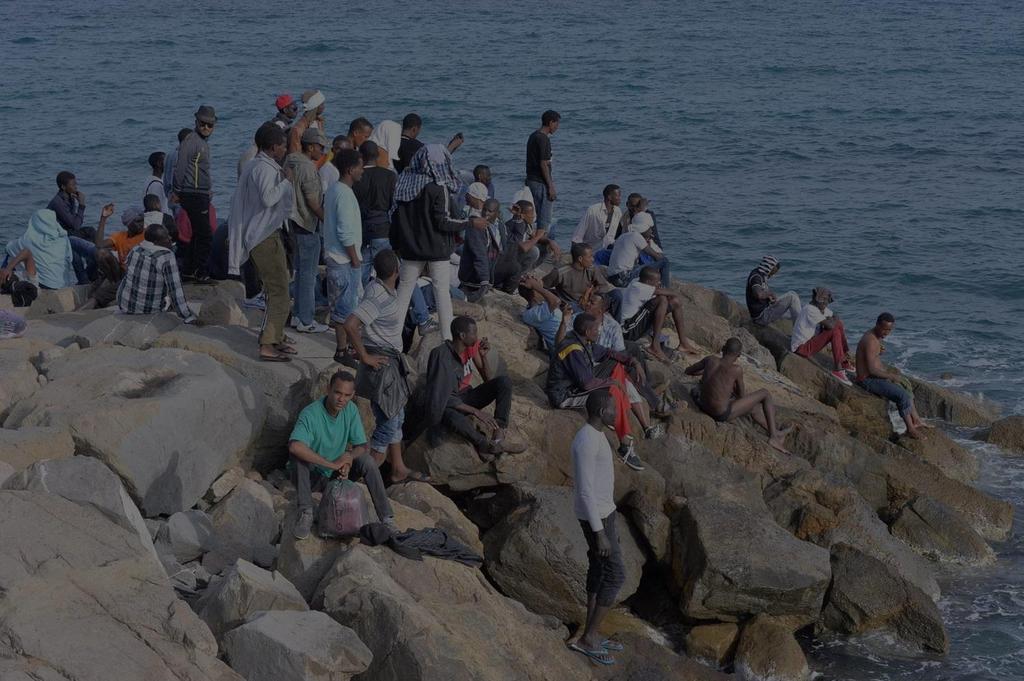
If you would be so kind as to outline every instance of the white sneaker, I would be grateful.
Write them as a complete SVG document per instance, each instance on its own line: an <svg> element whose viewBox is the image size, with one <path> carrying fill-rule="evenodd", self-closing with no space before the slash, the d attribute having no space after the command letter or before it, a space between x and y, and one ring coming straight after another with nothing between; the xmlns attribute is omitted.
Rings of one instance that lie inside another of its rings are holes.
<svg viewBox="0 0 1024 681"><path fill-rule="evenodd" d="M266 300L264 291L253 297L244 299L243 303L244 307L263 310L266 310Z"/></svg>
<svg viewBox="0 0 1024 681"><path fill-rule="evenodd" d="M842 383L848 386L852 386L853 385L847 374L845 370L839 369L841 370L834 370L830 372L832 376Z"/></svg>
<svg viewBox="0 0 1024 681"><path fill-rule="evenodd" d="M301 333L323 333L331 329L330 327L313 320L309 325L305 325L298 322L294 324L294 328Z"/></svg>

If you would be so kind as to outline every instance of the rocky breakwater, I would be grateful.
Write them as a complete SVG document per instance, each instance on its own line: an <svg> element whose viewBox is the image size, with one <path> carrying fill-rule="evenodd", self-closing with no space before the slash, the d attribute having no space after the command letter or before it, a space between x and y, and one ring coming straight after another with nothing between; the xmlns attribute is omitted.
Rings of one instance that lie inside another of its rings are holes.
<svg viewBox="0 0 1024 681"><path fill-rule="evenodd" d="M236 306L241 293L234 283L192 290L211 326L185 327L169 316L127 317L105 311L73 312L58 294L37 300L27 336L0 345L0 678L187 679L543 680L558 679L806 679L810 672L795 633L826 637L882 630L923 651L944 653L949 644L940 613L935 572L939 563L978 564L994 560L990 544L1007 538L1013 520L1010 506L971 487L977 467L971 455L937 429L914 443L893 433L883 401L831 379L819 363L786 353L784 330L753 328L741 307L719 292L676 281L693 337L710 354L732 335L743 340L746 385L771 391L782 421L796 425L782 455L749 420L718 424L690 404L685 364L652 364L651 381L687 404L670 422L666 439L638 443L647 470L637 473L617 463L616 500L627 578L608 631L628 645L614 669L595 668L564 644L582 620L587 549L572 512L569 443L583 419L579 412L550 410L542 390L546 360L518 318L523 303L514 297L492 292L484 305L459 305L491 340L493 369L514 381L513 420L529 448L521 454L483 463L467 444L450 438L433 448L410 442L407 461L431 473L440 487L413 483L390 488L399 526L442 528L484 556L482 569L434 558L413 562L387 549L334 540L292 538L295 490L282 468L290 422L334 372L332 338L301 336L298 360L284 366L255 362L256 322ZM915 394L922 415L986 429L998 419L990 406L918 381ZM409 356L421 368L437 335L419 340ZM1015 423L990 428L992 439L1016 439Z"/></svg>

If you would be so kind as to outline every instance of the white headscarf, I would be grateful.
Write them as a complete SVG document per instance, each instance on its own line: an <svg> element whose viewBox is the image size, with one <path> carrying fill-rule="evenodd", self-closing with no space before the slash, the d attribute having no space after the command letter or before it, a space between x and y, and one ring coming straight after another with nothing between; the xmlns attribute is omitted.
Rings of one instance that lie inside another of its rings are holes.
<svg viewBox="0 0 1024 681"><path fill-rule="evenodd" d="M394 172L393 161L399 158L398 154L401 141L401 137L402 129L400 124L392 120L388 119L380 122L375 128L369 139L388 151L388 168Z"/></svg>

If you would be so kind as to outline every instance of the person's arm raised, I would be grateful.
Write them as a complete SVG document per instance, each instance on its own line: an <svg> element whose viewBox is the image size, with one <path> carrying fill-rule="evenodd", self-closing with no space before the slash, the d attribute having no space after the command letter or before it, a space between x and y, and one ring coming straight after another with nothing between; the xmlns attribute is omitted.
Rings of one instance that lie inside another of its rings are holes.
<svg viewBox="0 0 1024 681"><path fill-rule="evenodd" d="M109 203L102 207L99 221L94 239L94 243L97 248L109 248L113 247L113 243L111 239L105 237L105 229L107 221L114 211L115 207L113 203Z"/></svg>

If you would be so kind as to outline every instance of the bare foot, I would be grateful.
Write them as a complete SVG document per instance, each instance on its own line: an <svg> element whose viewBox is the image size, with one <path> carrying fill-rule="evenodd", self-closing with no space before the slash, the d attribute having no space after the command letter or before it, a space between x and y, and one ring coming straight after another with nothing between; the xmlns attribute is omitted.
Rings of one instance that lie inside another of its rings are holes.
<svg viewBox="0 0 1024 681"><path fill-rule="evenodd" d="M927 423L922 420L918 420L918 421L915 425L916 428L923 429L935 429L935 426Z"/></svg>
<svg viewBox="0 0 1024 681"><path fill-rule="evenodd" d="M911 438L919 440L922 439L922 434L915 428L907 428L906 435Z"/></svg>
<svg viewBox="0 0 1024 681"><path fill-rule="evenodd" d="M695 355L699 354L702 352L700 348L693 344L693 342L688 339L685 339L684 342L680 342L679 349L685 353Z"/></svg>
<svg viewBox="0 0 1024 681"><path fill-rule="evenodd" d="M779 432L773 437L769 438L769 443L773 448L782 453L787 454L791 454L784 446L785 435L781 432Z"/></svg>

